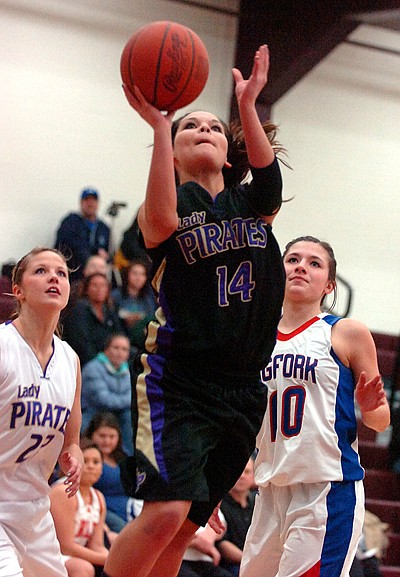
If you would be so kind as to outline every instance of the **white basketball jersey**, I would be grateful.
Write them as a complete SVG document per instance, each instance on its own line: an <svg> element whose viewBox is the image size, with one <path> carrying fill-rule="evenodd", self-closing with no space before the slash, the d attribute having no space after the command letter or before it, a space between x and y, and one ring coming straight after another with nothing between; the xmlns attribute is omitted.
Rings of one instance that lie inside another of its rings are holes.
<svg viewBox="0 0 400 577"><path fill-rule="evenodd" d="M278 331L277 341L270 362L261 373L261 379L268 388L268 405L264 421L257 439L258 453L255 464L255 480L258 485L265 485L269 482L280 486L298 483L310 483L327 481L360 480L365 475L358 458L357 429L354 401L354 380L351 370L343 365L333 351L331 343L331 328L340 318L322 313L289 334L283 334Z"/></svg>
<svg viewBox="0 0 400 577"><path fill-rule="evenodd" d="M91 499L91 503L86 505L79 490L76 495L78 503L78 508L75 514L74 525L74 541L82 546L86 546L93 534L96 525L99 523L101 514L101 506L99 497L95 489L91 487L90 489Z"/></svg>
<svg viewBox="0 0 400 577"><path fill-rule="evenodd" d="M0 324L0 473L1 501L23 501L36 499L47 494L49 490L47 482L55 466L63 444L65 427L71 411L75 395L77 372L77 356L70 346L54 335L53 342L53 352L44 373L37 358L30 347L11 323Z"/></svg>

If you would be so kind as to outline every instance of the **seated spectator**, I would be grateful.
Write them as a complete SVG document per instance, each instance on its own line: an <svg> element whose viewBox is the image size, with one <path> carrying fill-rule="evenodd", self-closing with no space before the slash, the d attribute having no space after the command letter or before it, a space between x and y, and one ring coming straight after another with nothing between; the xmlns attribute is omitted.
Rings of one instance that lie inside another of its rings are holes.
<svg viewBox="0 0 400 577"><path fill-rule="evenodd" d="M69 577L94 577L96 573L95 567L103 567L108 554L108 550L105 545L105 535L104 530L106 514L106 505L104 497L100 492L92 487L100 477L102 472L102 459L100 451L93 442L82 439L81 444L84 460L79 491L74 497L69 498L65 491L65 483L57 482L50 488L50 510L53 517L57 536L64 559L67 572Z"/></svg>
<svg viewBox="0 0 400 577"><path fill-rule="evenodd" d="M61 319L65 318L65 317L75 305L77 301L81 296L82 292L83 279L93 274L98 273L102 274L109 278L110 274L109 267L103 257L98 255L91 255L85 263L83 270L83 277L70 283L71 287L70 291L70 295L67 306L61 313Z"/></svg>
<svg viewBox="0 0 400 577"><path fill-rule="evenodd" d="M112 295L115 308L124 327L126 333L129 337L131 345L136 351L143 348L146 335L146 328L149 321L153 319L157 306L154 293L148 282L148 272L147 265L141 260L135 260L127 267L122 269L121 274L122 286L113 290Z"/></svg>
<svg viewBox="0 0 400 577"><path fill-rule="evenodd" d="M99 200L99 195L97 190L93 188L86 188L81 192L80 213L70 213L63 219L57 231L55 245L66 257L71 271L70 277L71 283L83 277L83 268L88 259L92 255L100 255L107 261L108 255L110 236L110 230L107 224L98 218L97 215Z"/></svg>
<svg viewBox="0 0 400 577"><path fill-rule="evenodd" d="M221 502L221 510L225 518L227 527L226 531L221 540L217 546L221 554L221 561L220 565L228 570L230 574L236 577L239 575L240 564L246 536L251 522L254 506L255 495L254 484L254 459L250 458L242 474L228 494Z"/></svg>
<svg viewBox="0 0 400 577"><path fill-rule="evenodd" d="M133 499L127 496L121 481L119 465L126 457L122 447L122 441L121 434L118 422L113 414L109 413L99 413L94 416L85 432L85 436L91 439L99 448L102 454L103 460L103 469L102 474L94 486L101 491L105 498L107 506L107 512L106 523L110 530L117 533L134 517L133 506Z"/></svg>
<svg viewBox="0 0 400 577"><path fill-rule="evenodd" d="M123 328L117 315L112 306L112 301L110 297L110 284L106 276L100 273L96 273L84 278L82 285L82 295L74 306L63 319L63 338L69 343L79 356L82 367L99 353L103 351L107 337L116 332L123 332Z"/></svg>
<svg viewBox="0 0 400 577"><path fill-rule="evenodd" d="M213 529L208 524L204 527L200 527L196 532L191 542L190 547L186 549L180 569L177 577L231 577L231 573L220 565L221 556L216 546L216 542L221 538L221 535L217 535ZM223 520L222 514L220 519Z"/></svg>
<svg viewBox="0 0 400 577"><path fill-rule="evenodd" d="M133 436L131 416L131 378L128 363L130 352L130 345L128 337L124 334L116 333L107 337L104 350L97 354L95 358L85 364L82 370L82 390L81 394L82 416L82 431L85 431L95 414L101 412L112 412L118 420L121 431L124 449L128 455L133 455Z"/></svg>
<svg viewBox="0 0 400 577"><path fill-rule="evenodd" d="M380 568L380 560L385 555L388 544L388 539L387 532L389 528L388 524L381 521L381 519L366 509L362 534L354 560L349 573L350 577L383 577Z"/></svg>

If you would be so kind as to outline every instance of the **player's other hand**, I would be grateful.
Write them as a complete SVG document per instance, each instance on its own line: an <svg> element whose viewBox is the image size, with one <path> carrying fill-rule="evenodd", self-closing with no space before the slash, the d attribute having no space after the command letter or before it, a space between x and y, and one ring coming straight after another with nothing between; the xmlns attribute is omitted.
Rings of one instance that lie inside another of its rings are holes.
<svg viewBox="0 0 400 577"><path fill-rule="evenodd" d="M63 482L66 486L65 490L69 498L74 497L79 489L80 480L82 471L82 466L76 457L71 456L70 452L65 452L61 454L59 461L61 468L66 475L67 479Z"/></svg>

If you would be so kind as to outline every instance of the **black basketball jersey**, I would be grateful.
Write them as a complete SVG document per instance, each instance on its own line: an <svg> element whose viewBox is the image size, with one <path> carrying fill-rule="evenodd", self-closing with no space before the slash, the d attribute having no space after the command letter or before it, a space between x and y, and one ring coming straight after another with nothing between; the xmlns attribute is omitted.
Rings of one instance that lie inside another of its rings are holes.
<svg viewBox="0 0 400 577"><path fill-rule="evenodd" d="M192 366L202 374L246 379L250 375L254 378L269 360L275 342L277 326L280 317L284 290L284 272L280 250L271 228L261 217L266 210L268 195L280 198L282 182L276 159L270 167L254 170L252 183L225 189L213 199L207 191L195 182L188 182L177 189L179 225L175 233L161 245L148 251L153 263L153 285L157 292L165 318L157 329L157 352ZM279 201L272 208L279 208Z"/></svg>

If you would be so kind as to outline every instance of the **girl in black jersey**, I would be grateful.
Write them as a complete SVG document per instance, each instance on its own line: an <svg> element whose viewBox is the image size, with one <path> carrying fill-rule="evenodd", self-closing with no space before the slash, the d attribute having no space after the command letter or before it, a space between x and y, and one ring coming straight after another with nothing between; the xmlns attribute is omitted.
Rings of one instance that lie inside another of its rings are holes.
<svg viewBox="0 0 400 577"><path fill-rule="evenodd" d="M183 554L197 528L206 523L215 506L235 483L251 455L266 406L266 388L260 384L259 371L268 361L274 344L284 291L284 275L279 247L272 233L271 224L281 205L282 180L274 148L275 126L262 126L255 108L256 99L266 83L269 66L269 50L264 44L256 52L250 77L245 81L238 69L232 69L242 129L232 133L221 120L209 112L195 111L172 123L173 112L162 113L147 102L136 87L132 93L124 88L130 104L154 130L154 146L145 201L139 210L139 223L146 247L153 263L152 280L160 306L156 314L157 321L149 324L145 352L142 356L143 371L138 377L135 394L135 464L131 463L132 495L145 500L142 514L123 529L113 545L103 573L112 577L174 577L178 572ZM250 183L239 182L250 168L252 178Z"/></svg>

